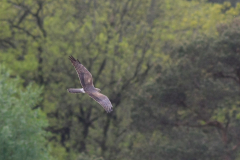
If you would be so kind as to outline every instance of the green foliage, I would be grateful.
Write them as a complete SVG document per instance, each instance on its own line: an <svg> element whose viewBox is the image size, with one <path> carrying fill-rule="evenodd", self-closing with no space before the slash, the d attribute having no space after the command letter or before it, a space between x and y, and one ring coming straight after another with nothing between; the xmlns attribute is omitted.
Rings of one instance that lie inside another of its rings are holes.
<svg viewBox="0 0 240 160"><path fill-rule="evenodd" d="M162 1L161 10L163 10L164 17L162 21L156 20L154 25L161 26L156 28L156 32L157 34L156 38L161 37L162 40L167 41L173 41L176 43L182 43L178 41L180 41L188 39L196 36L199 34L204 34L210 36L217 36L218 34L216 27L217 24L229 22L237 15L239 14L240 10L240 3L235 8L231 7L231 3L227 2L223 4L214 4L208 3L204 0L197 0L187 1L183 0L179 1L170 0Z"/></svg>
<svg viewBox="0 0 240 160"><path fill-rule="evenodd" d="M137 108L132 111L133 127L141 132L151 136L155 133L157 128L162 131L162 135L157 136L162 140L165 138L165 142L159 146L160 142L153 142L149 147L150 149L140 156L148 155L158 147L159 152L155 151L158 157L163 157L167 159L194 159L196 155L200 159L215 159L228 158L236 159L239 148L239 143L238 134L240 126L239 116L240 112L239 103L240 65L240 58L239 53L240 43L240 20L236 19L229 24L223 24L218 27L219 36L215 38L204 36L199 36L191 41L183 45L177 46L169 53L172 58L169 66L156 71L156 73L161 72L161 76L154 82L146 86L143 90L146 94L139 94L136 103ZM137 151L143 148L138 146ZM166 149L171 149L171 151L166 151Z"/></svg>
<svg viewBox="0 0 240 160"><path fill-rule="evenodd" d="M82 154L78 156L77 160L105 160L102 158L98 158L95 156L87 156L86 154L82 153Z"/></svg>
<svg viewBox="0 0 240 160"><path fill-rule="evenodd" d="M0 152L0 159L5 160L30 160L34 159L36 160L51 159L49 155L48 150L45 145L46 145L46 141L44 137L48 134L42 128L47 126L47 122L46 118L42 112L38 109L31 109L38 104L41 99L39 98L43 88L36 87L29 85L23 92L20 88L20 80L17 78L10 78L9 72L1 64L0 69L0 104L1 108L0 113Z"/></svg>
<svg viewBox="0 0 240 160"><path fill-rule="evenodd" d="M215 100L206 104L214 108L216 104L222 106L209 115L204 111L203 115L223 123L227 114L239 117L237 100L232 103L232 97L237 98L234 94L237 89L231 89L222 82L217 83L208 71L212 58L215 66L219 62L215 54L220 53L215 51L213 46L209 46L221 33L225 26L216 29L217 24L230 22L239 12L240 4L232 8L229 3L219 4L213 4L200 0L181 0L177 1L169 0L136 0L132 1L126 0L87 0L83 1L75 0L15 0L9 1L5 0L0 2L0 62L13 70L12 75L20 75L25 87L33 81L45 87L42 97L41 107L48 116L49 124L47 130L53 133L49 140L53 149L51 154L58 159L76 159L79 153L99 156L105 159L133 159L138 154L139 150L148 146L145 142L148 134L157 133L164 128L162 124L174 124L179 119L184 123L189 121L188 117L194 118L193 125L207 125L207 119L195 119L196 114L192 114L192 110L184 108L184 101L188 99L188 105L198 112L202 111L198 104L202 101ZM80 87L79 81L71 63L67 59L70 54L80 60L92 74L94 79L94 85L102 90L109 97L113 104L115 111L107 115L98 104L85 95L78 95L68 94L66 89L72 87ZM166 140L166 145L158 145L166 136L167 132L154 137L160 139L138 158L146 159L153 148L157 149L172 145L170 140ZM204 34L203 38L186 45L182 44L200 34ZM175 147L183 147L186 151L190 148L186 143L182 144L178 143ZM200 91L194 87L195 81L203 85ZM171 152L167 155L161 150L158 156L169 156ZM140 96L137 103L133 103L136 95ZM213 157L211 150L205 156ZM218 46L232 45L222 41L223 44ZM142 137L140 143L135 137ZM223 108L229 103L231 104L229 108ZM177 149L172 149L173 153L177 153ZM187 155L198 153L194 151ZM219 65L216 69L222 69ZM194 139L194 135L189 138Z"/></svg>
<svg viewBox="0 0 240 160"><path fill-rule="evenodd" d="M201 131L201 129L194 129L186 127L178 127L170 129L166 133L166 129L167 128L163 129L165 133L162 133L162 131L156 131L151 134L143 134L141 139L139 135L136 138L132 152L129 156L133 160L144 159L155 160L153 159L166 160L172 160L172 159L176 160L189 159L189 160L197 158L199 160L216 160L221 159L224 153L223 150L223 144L215 142L219 142L218 134L213 132L213 135L207 134Z"/></svg>

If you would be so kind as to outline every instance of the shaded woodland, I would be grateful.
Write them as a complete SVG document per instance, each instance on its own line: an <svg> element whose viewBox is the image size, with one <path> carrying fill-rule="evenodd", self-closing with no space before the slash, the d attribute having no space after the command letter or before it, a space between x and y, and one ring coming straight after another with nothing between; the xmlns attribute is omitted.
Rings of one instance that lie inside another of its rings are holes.
<svg viewBox="0 0 240 160"><path fill-rule="evenodd" d="M240 153L240 6L237 1L171 0L2 0L0 4L0 135L0 159L8 160L37 159L77 160L188 160L240 160ZM85 94L69 94L66 88L81 87L76 73L68 58L70 54L79 59L84 66L92 73L95 86L101 89L103 94L107 95L113 104L113 112L107 114L102 107Z"/></svg>

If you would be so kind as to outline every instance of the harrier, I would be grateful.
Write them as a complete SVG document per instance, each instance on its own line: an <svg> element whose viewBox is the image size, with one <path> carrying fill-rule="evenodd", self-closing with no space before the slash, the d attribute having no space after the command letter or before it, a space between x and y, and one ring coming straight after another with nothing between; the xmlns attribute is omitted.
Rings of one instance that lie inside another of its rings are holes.
<svg viewBox="0 0 240 160"><path fill-rule="evenodd" d="M93 83L93 79L91 73L82 65L78 59L76 60L73 56L69 56L69 59L73 65L74 66L79 78L81 84L83 88L72 88L68 89L68 92L73 93L86 93L92 98L100 104L108 113L112 111L112 105L110 101L107 96L104 95L100 93L101 90L97 88L94 87Z"/></svg>

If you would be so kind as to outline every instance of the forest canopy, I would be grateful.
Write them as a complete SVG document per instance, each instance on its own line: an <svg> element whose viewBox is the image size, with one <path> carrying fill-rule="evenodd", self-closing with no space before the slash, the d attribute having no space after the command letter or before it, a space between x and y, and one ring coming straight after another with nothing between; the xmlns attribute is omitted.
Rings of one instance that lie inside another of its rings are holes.
<svg viewBox="0 0 240 160"><path fill-rule="evenodd" d="M4 71L0 78L8 80L1 81L2 104L0 111L1 115L0 119L8 125L0 125L0 143L15 144L17 148L7 148L16 153L19 159L24 159L24 153L20 154L18 148L18 141L24 142L28 136L32 136L26 146L26 152L34 152L30 159L36 159L34 154L38 155L45 150L43 156L61 160L100 160L125 159L123 160L157 159L170 160L174 159L233 160L239 159L240 133L239 87L240 81L240 5L236 1L216 3L203 0L131 0L2 0L0 4L0 65L12 72ZM95 86L101 89L103 94L108 96L113 105L113 112L107 114L102 107L87 96L82 94L67 94L67 88L81 88L76 72L68 59L71 54L80 61L92 73ZM9 140L10 131L17 134L18 127L24 130L18 140ZM4 159L10 158L7 151ZM5 108L13 109L5 113ZM30 144L34 142L36 149ZM6 84L7 88L2 88ZM6 89L10 91L5 93Z"/></svg>

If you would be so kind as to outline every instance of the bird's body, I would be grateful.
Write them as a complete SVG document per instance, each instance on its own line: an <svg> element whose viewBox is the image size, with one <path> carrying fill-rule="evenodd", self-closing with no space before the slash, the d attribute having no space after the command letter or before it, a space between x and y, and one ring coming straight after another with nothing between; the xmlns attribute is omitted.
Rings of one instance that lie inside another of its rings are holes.
<svg viewBox="0 0 240 160"><path fill-rule="evenodd" d="M72 88L68 89L68 92L73 93L86 93L92 98L100 104L107 112L111 112L112 110L112 105L110 101L107 96L104 95L100 93L101 90L97 88L94 87L93 83L93 79L91 74L80 62L80 61L75 59L74 57L70 56L69 59L72 63L75 68L75 69L77 73L81 84L83 88Z"/></svg>

